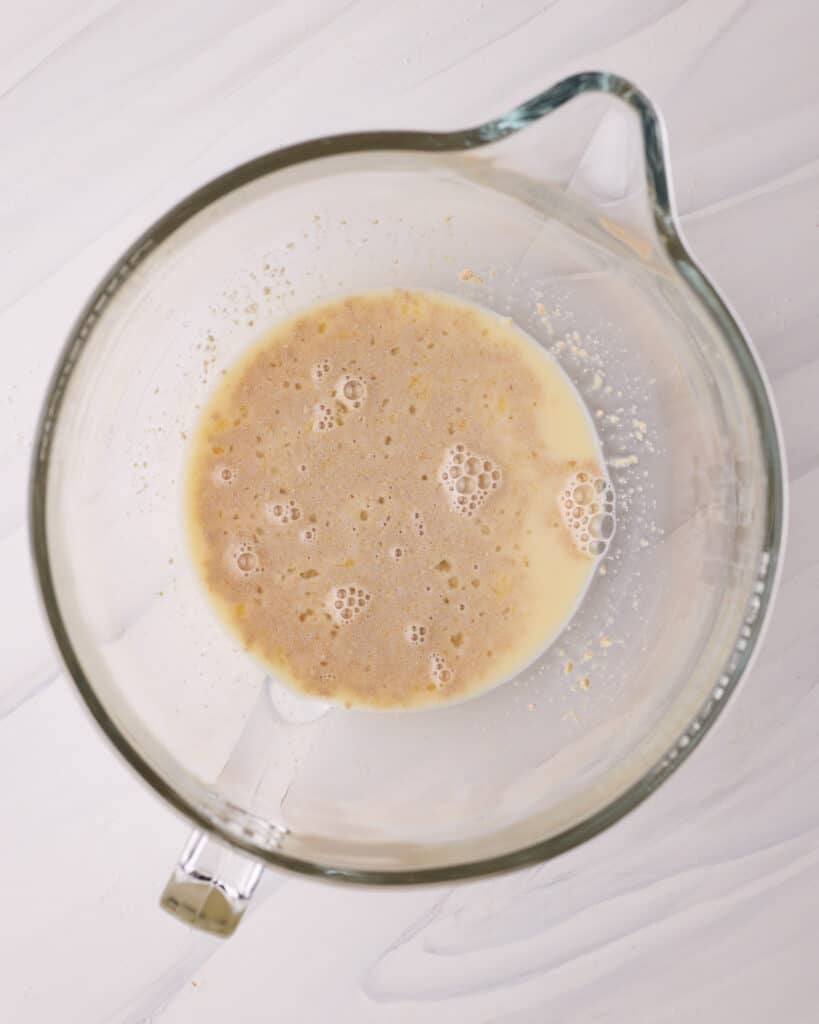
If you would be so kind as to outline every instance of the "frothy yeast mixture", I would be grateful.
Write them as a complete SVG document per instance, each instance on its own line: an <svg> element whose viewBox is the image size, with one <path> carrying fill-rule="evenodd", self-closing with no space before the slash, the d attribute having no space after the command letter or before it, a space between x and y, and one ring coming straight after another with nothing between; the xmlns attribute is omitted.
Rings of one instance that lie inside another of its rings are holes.
<svg viewBox="0 0 819 1024"><path fill-rule="evenodd" d="M395 290L354 295L317 306L277 326L228 372L206 408L192 443L187 482L187 519L195 561L208 593L247 649L296 690L346 704L382 708L435 706L480 692L516 674L554 639L572 614L614 529L614 495L601 467L594 429L576 392L552 359L507 318L434 292Z"/></svg>

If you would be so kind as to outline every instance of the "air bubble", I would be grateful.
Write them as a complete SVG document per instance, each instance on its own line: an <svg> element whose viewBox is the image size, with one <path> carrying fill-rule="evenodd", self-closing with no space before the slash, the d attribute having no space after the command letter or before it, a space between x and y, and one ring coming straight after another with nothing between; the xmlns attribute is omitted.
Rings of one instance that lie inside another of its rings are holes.
<svg viewBox="0 0 819 1024"><path fill-rule="evenodd" d="M610 540L614 532L615 523L613 515L609 514L599 514L592 517L589 523L589 532L595 539L606 541Z"/></svg>
<svg viewBox="0 0 819 1024"><path fill-rule="evenodd" d="M271 502L266 505L264 510L267 519L277 525L284 526L301 518L301 508L293 498L287 501Z"/></svg>
<svg viewBox="0 0 819 1024"><path fill-rule="evenodd" d="M224 465L218 465L213 472L213 481L219 486L223 487L232 485L237 480L237 473L234 468Z"/></svg>
<svg viewBox="0 0 819 1024"><path fill-rule="evenodd" d="M443 656L438 653L432 653L430 657L429 668L431 681L438 687L446 685L450 683L454 680L454 673Z"/></svg>
<svg viewBox="0 0 819 1024"><path fill-rule="evenodd" d="M232 552L230 556L236 568L242 575L246 577L261 571L260 559L250 543L246 542L241 542Z"/></svg>
<svg viewBox="0 0 819 1024"><path fill-rule="evenodd" d="M311 378L316 385L323 380L331 370L331 363L329 359L324 359L314 364L311 370Z"/></svg>
<svg viewBox="0 0 819 1024"><path fill-rule="evenodd" d="M425 625L412 623L405 626L403 633L404 637L408 643L416 646L420 646L426 643L427 637L427 629Z"/></svg>
<svg viewBox="0 0 819 1024"><path fill-rule="evenodd" d="M334 392L334 398L348 411L360 409L367 399L367 386L365 380L357 375L345 374L337 381Z"/></svg>
<svg viewBox="0 0 819 1024"><path fill-rule="evenodd" d="M614 492L610 482L602 476L591 477L584 470L575 474L567 483L558 499L564 521L568 527L577 546L586 554L593 557L600 557L605 554L616 527L614 512Z"/></svg>
<svg viewBox="0 0 819 1024"><path fill-rule="evenodd" d="M251 552L242 552L237 558L237 565L240 570L245 573L251 572L257 566L257 558L255 554Z"/></svg>
<svg viewBox="0 0 819 1024"><path fill-rule="evenodd" d="M594 487L588 484L580 484L574 488L572 495L575 502L585 505L593 501L595 492Z"/></svg>
<svg viewBox="0 0 819 1024"><path fill-rule="evenodd" d="M314 406L312 423L314 432L329 432L342 424L341 418L324 402L319 402Z"/></svg>
<svg viewBox="0 0 819 1024"><path fill-rule="evenodd" d="M333 587L328 595L325 603L335 622L340 625L350 624L361 614L366 610L366 606L372 597L365 588L355 584Z"/></svg>
<svg viewBox="0 0 819 1024"><path fill-rule="evenodd" d="M402 547L398 546L393 546L390 550L390 556L394 561L400 561L404 555L404 551Z"/></svg>
<svg viewBox="0 0 819 1024"><path fill-rule="evenodd" d="M469 451L463 443L458 443L446 451L438 472L438 479L448 493L450 506L457 514L471 517L479 510L492 491L500 485L501 475L499 468L488 457Z"/></svg>
<svg viewBox="0 0 819 1024"><path fill-rule="evenodd" d="M463 476L456 482L456 489L459 494L464 495L468 495L474 493L478 486L476 480L471 476Z"/></svg>

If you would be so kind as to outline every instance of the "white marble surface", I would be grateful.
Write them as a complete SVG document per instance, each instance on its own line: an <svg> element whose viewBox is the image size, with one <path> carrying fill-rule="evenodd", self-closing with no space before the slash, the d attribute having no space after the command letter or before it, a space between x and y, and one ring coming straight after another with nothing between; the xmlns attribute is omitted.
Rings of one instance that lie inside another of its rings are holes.
<svg viewBox="0 0 819 1024"><path fill-rule="evenodd" d="M819 11L802 0L547 0L383 2L379 0L5 0L0 38L0 496L0 879L0 1019L12 1022L348 1021L513 1024L616 1022L813 1022L819 1014L814 948L819 918L819 628L819 340L819 75L816 57ZM756 342L779 404L793 485L790 542L778 603L757 665L714 735L661 791L615 828L558 861L511 876L451 888L363 892L272 874L236 937L224 944L189 931L159 912L156 898L188 828L126 769L91 724L57 662L35 600L24 522L29 448L40 399L67 326L103 271L137 232L187 191L238 161L275 146L329 132L372 127L455 127L497 113L569 72L600 66L630 76L653 96L666 115L681 218L692 249L736 307Z"/></svg>

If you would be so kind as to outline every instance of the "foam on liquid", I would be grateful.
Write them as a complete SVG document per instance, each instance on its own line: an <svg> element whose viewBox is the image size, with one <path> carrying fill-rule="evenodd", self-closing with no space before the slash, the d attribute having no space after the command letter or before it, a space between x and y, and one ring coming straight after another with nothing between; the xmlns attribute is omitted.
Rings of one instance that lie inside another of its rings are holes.
<svg viewBox="0 0 819 1024"><path fill-rule="evenodd" d="M594 430L578 396L554 362L514 325L489 312L435 293L396 290L359 295L321 305L276 327L228 373L206 409L192 444L187 488L189 529L197 567L216 606L249 649L299 691L352 704L380 707L436 705L483 691L518 672L553 640L571 615L615 529L615 495L601 468Z"/></svg>

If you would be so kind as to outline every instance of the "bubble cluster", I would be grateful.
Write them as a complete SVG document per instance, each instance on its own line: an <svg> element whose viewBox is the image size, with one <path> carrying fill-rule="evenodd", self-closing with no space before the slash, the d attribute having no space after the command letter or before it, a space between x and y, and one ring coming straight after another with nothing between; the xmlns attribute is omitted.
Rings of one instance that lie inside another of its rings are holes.
<svg viewBox="0 0 819 1024"><path fill-rule="evenodd" d="M242 540L232 551L230 557L233 564L240 574L246 577L261 571L261 565L259 557L250 543Z"/></svg>
<svg viewBox="0 0 819 1024"><path fill-rule="evenodd" d="M425 533L425 527L424 518L422 512L418 510L414 510L412 513L412 524L418 536L423 537Z"/></svg>
<svg viewBox="0 0 819 1024"><path fill-rule="evenodd" d="M237 480L237 472L235 468L222 464L214 468L212 476L214 482L218 487L230 486Z"/></svg>
<svg viewBox="0 0 819 1024"><path fill-rule="evenodd" d="M270 521L278 525L287 525L292 521L298 521L301 517L301 508L293 498L287 501L278 501L268 503L265 507L265 514Z"/></svg>
<svg viewBox="0 0 819 1024"><path fill-rule="evenodd" d="M364 588L353 584L333 587L328 596L326 602L328 610L337 624L344 625L352 623L367 607L371 599L370 593Z"/></svg>
<svg viewBox="0 0 819 1024"><path fill-rule="evenodd" d="M432 653L430 657L430 677L433 683L437 686L443 686L452 682L454 678L454 673L447 663L444 657L438 653Z"/></svg>
<svg viewBox="0 0 819 1024"><path fill-rule="evenodd" d="M336 384L333 396L347 411L359 410L367 399L367 384L362 376L344 373L339 379Z"/></svg>
<svg viewBox="0 0 819 1024"><path fill-rule="evenodd" d="M329 359L325 358L313 365L311 369L311 378L315 384L320 384L330 372L332 367Z"/></svg>
<svg viewBox="0 0 819 1024"><path fill-rule="evenodd" d="M491 459L471 451L461 442L446 450L445 454L438 473L438 477L448 494L451 509L458 514L471 517L480 509L491 493L500 486L502 478L500 469Z"/></svg>
<svg viewBox="0 0 819 1024"><path fill-rule="evenodd" d="M420 646L426 643L427 637L427 629L425 625L412 623L406 626L403 631L404 637L408 643L416 646Z"/></svg>
<svg viewBox="0 0 819 1024"><path fill-rule="evenodd" d="M559 497L559 502L563 518L577 547L590 557L599 557L605 554L615 530L615 495L611 484L606 478L579 471L569 479Z"/></svg>
<svg viewBox="0 0 819 1024"><path fill-rule="evenodd" d="M302 543L311 543L315 542L317 535L317 530L313 525L302 530L299 535L299 538Z"/></svg>
<svg viewBox="0 0 819 1024"><path fill-rule="evenodd" d="M403 557L405 552L401 546L396 545L391 548L389 553L391 558L396 561L400 561Z"/></svg>
<svg viewBox="0 0 819 1024"><path fill-rule="evenodd" d="M313 430L316 432L327 432L334 429L342 424L340 418L337 414L330 406L323 402L319 402L314 406L313 415Z"/></svg>

